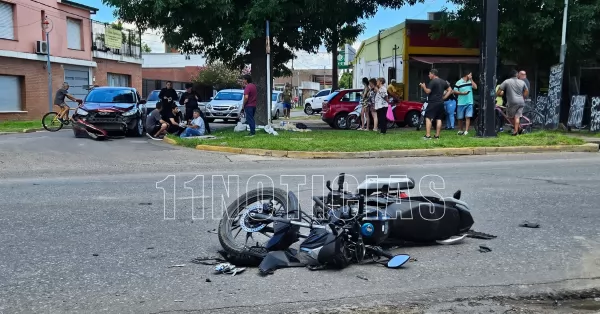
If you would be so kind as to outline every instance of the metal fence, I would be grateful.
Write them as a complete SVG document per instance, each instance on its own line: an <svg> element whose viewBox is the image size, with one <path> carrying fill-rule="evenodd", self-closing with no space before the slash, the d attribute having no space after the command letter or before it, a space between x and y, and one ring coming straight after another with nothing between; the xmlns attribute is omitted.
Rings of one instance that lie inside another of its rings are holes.
<svg viewBox="0 0 600 314"><path fill-rule="evenodd" d="M133 30L123 29L121 25L96 22L97 21L92 21L92 50L104 52L111 54L119 55L137 58L141 58L142 54L142 49L141 36L137 31ZM122 34L121 44L119 48L111 47L112 48L107 47L105 39L106 31L109 28L120 30Z"/></svg>

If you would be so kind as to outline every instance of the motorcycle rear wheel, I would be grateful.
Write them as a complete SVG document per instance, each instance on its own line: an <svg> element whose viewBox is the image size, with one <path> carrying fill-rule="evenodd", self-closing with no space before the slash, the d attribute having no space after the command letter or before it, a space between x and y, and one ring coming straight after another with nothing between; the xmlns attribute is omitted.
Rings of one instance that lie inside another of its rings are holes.
<svg viewBox="0 0 600 314"><path fill-rule="evenodd" d="M266 241L262 244L255 241L253 234L262 234L268 237L273 236L265 234L269 231L261 232L247 232L242 229L239 223L241 221L240 216L248 210L247 207L258 202L269 200L272 205L274 201L282 206L276 210L274 207L274 216L291 218L298 213L288 213L289 209L289 199L287 194L283 189L263 187L262 191L258 189L250 191L242 195L235 201L230 204L219 223L218 232L219 241L224 250L227 254L228 260L238 266L258 266L268 252L265 247ZM240 234L245 234L246 239L246 243L242 244L236 243L235 238ZM270 223L262 229L269 230L273 233L273 223ZM250 238L253 242L248 242ZM239 224L235 227L236 222Z"/></svg>

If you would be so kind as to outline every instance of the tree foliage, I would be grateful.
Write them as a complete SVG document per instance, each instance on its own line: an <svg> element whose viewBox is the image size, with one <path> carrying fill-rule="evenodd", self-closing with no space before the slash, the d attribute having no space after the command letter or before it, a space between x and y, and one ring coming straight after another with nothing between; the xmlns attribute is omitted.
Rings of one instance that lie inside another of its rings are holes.
<svg viewBox="0 0 600 314"><path fill-rule="evenodd" d="M244 74L249 74L248 70L241 71L232 69L221 62L215 61L199 68L199 72L192 80L194 83L207 86L210 86L217 90L229 88L241 88L239 77Z"/></svg>
<svg viewBox="0 0 600 314"><path fill-rule="evenodd" d="M536 65L546 68L559 62L564 6L564 0L499 0L499 10L498 53L503 61L512 61L520 65ZM596 39L600 34L600 0L571 0L568 8L567 41L567 56L569 60L590 61L597 62L600 58L600 44ZM482 0L449 0L457 6L455 11L446 10L447 16L433 26L436 30L435 36L445 34L460 38L466 46L473 47L480 37L481 27L477 21L481 19Z"/></svg>
<svg viewBox="0 0 600 314"><path fill-rule="evenodd" d="M348 89L352 87L352 79L353 77L351 72L344 72L341 76L339 82L339 87L342 89Z"/></svg>

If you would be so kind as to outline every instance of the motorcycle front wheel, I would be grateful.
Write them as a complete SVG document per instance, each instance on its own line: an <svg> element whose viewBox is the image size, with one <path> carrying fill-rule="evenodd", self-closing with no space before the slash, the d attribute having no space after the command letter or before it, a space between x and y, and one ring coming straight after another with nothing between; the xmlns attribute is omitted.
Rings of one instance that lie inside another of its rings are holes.
<svg viewBox="0 0 600 314"><path fill-rule="evenodd" d="M290 212L289 206L290 202L287 194L283 189L265 187L262 189L258 189L250 191L242 195L235 201L229 205L220 222L218 230L218 237L221 245L226 253L229 261L239 266L245 265L250 266L258 266L268 252L265 246L274 233L273 223L259 222L251 220L248 215L248 211L256 211L260 209L268 208L272 216L294 219L299 214ZM243 237L241 242L235 241L240 235ZM264 214L269 215L269 213L263 212Z"/></svg>

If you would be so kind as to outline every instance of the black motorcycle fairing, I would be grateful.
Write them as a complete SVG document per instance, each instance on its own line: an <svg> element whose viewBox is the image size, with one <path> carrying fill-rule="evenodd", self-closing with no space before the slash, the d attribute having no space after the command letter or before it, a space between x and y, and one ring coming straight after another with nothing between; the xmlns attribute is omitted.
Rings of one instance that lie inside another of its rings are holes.
<svg viewBox="0 0 600 314"><path fill-rule="evenodd" d="M336 268L345 268L350 262L347 256L346 247L343 235L338 234L336 235L326 229L320 228L312 229L306 240L300 245L300 250L298 257L303 263L309 266L330 266Z"/></svg>
<svg viewBox="0 0 600 314"><path fill-rule="evenodd" d="M422 243L432 242L439 240L447 239L460 233L461 221L461 216L457 207L445 206L443 204L424 202L403 202L403 203L388 205L387 212L390 217L391 215L389 239L400 239L411 242ZM466 227L466 224L461 227Z"/></svg>
<svg viewBox="0 0 600 314"><path fill-rule="evenodd" d="M283 268L296 267L304 267L305 265L299 261L296 257L297 252L293 249L289 249L284 251L272 251L267 254L263 259L259 266L259 270L261 274L265 275L272 274L275 270Z"/></svg>
<svg viewBox="0 0 600 314"><path fill-rule="evenodd" d="M295 243L299 240L300 230L300 226L277 221L273 223L274 234L265 246L268 251L274 251L285 250ZM282 216L287 219L296 220L300 221L301 215L299 202L295 194L292 191L288 192L287 207L287 212L281 213L274 213L278 216Z"/></svg>

